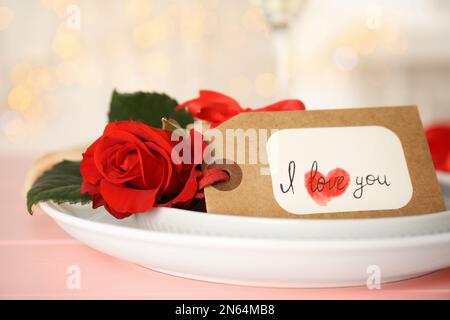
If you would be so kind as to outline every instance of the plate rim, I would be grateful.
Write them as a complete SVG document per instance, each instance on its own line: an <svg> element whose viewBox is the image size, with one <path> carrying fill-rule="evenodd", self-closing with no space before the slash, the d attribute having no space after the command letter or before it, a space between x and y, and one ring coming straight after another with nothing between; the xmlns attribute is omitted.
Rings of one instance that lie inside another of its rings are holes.
<svg viewBox="0 0 450 320"><path fill-rule="evenodd" d="M296 248L300 249L355 249L366 248L370 246L376 246L380 248L386 248L394 246L404 246L406 247L427 245L435 243L440 243L444 241L450 242L450 232L439 232L420 235L379 238L355 239L297 239L238 237L232 237L212 235L180 233L176 233L160 231L144 230L121 225L114 225L98 221L89 220L74 216L57 209L52 202L42 202L38 204L40 208L54 220L58 223L64 223L71 226L95 232L110 234L118 234L124 237L135 240L158 242L166 244L179 245L190 245L211 247L213 245L219 246L224 248L237 249L260 248L262 243L266 247L275 247L280 250Z"/></svg>
<svg viewBox="0 0 450 320"><path fill-rule="evenodd" d="M450 172L443 171L439 170L436 170L436 174L438 178L439 183L444 184L447 186L450 186Z"/></svg>

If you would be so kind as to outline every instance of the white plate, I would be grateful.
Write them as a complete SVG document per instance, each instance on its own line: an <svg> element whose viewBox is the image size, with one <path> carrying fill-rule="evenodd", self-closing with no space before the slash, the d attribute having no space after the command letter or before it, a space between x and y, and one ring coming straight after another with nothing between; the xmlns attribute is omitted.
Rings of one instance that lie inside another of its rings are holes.
<svg viewBox="0 0 450 320"><path fill-rule="evenodd" d="M450 188L450 173L442 171L437 171L437 174L439 182L441 185L441 186L445 188L446 187Z"/></svg>
<svg viewBox="0 0 450 320"><path fill-rule="evenodd" d="M82 242L98 250L119 258L159 271L183 277L216 282L247 285L279 287L335 287L365 285L371 271L379 270L382 282L390 282L414 277L450 266L450 212L412 217L353 220L299 220L250 218L196 213L167 208L160 208L142 216L154 216L157 222L148 229L138 215L122 220L116 220L105 213L103 209L92 210L85 206L56 205L51 203L41 203L41 208L48 214L68 233ZM177 230L172 223L177 219L182 219L183 224L190 227ZM205 228L211 228L211 235L201 234ZM207 222L195 229L191 229L202 220ZM229 230L220 234L219 230ZM242 232L248 232L244 238Z"/></svg>
<svg viewBox="0 0 450 320"><path fill-rule="evenodd" d="M442 192L448 209L449 207L450 209L450 173L445 172L441 171L437 171L437 175Z"/></svg>

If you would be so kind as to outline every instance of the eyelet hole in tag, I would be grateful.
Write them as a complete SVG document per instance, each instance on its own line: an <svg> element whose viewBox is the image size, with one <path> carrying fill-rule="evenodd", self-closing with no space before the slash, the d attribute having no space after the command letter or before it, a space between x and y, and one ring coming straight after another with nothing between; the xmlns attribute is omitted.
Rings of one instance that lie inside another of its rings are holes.
<svg viewBox="0 0 450 320"><path fill-rule="evenodd" d="M241 167L233 161L225 159L221 159L217 162L207 166L207 169L218 168L228 173L231 178L227 181L215 183L215 184L211 186L218 190L223 191L229 191L233 190L238 187L241 183L243 175Z"/></svg>

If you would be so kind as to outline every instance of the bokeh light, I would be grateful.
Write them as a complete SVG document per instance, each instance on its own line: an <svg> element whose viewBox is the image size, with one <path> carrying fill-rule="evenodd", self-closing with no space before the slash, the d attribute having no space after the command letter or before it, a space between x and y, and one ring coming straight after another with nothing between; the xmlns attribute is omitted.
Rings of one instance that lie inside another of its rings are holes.
<svg viewBox="0 0 450 320"><path fill-rule="evenodd" d="M130 0L125 2L125 13L127 18L133 23L142 21L150 16L152 10L151 1L145 0Z"/></svg>
<svg viewBox="0 0 450 320"><path fill-rule="evenodd" d="M81 50L80 38L77 32L73 30L69 30L62 24L58 29L56 36L53 41L52 46L53 51L59 58L64 59L71 59L76 57L80 54Z"/></svg>
<svg viewBox="0 0 450 320"><path fill-rule="evenodd" d="M13 109L19 112L22 112L26 110L31 104L33 100L33 94L31 90L27 87L23 85L21 85L14 87L10 92L8 98L8 105Z"/></svg>
<svg viewBox="0 0 450 320"><path fill-rule="evenodd" d="M9 7L3 6L0 5L0 31L6 30L14 19L14 12Z"/></svg>
<svg viewBox="0 0 450 320"><path fill-rule="evenodd" d="M133 39L137 46L141 48L146 48L151 46L163 40L167 40L174 32L174 26L173 22L169 17L160 16L148 21L143 23L134 28L133 33Z"/></svg>
<svg viewBox="0 0 450 320"><path fill-rule="evenodd" d="M395 87L405 92L409 85L399 85L409 75L432 66L440 71L438 85L427 85L422 94L433 96L440 109L448 108L446 92L433 94L445 81L446 59L445 32L449 19L445 19L445 10L438 12L424 0L415 0L408 14L404 14L401 5L385 0L374 3L369 1L333 3L325 0L312 1L296 0L173 0L169 1L147 0L92 1L88 0L42 0L34 1L1 1L0 8L0 39L3 76L0 91L2 102L0 116L6 113L3 123L9 137L27 135L28 141L37 141L46 135L46 143L53 143L54 132L66 126L76 131L71 122L84 122L86 133L71 134L73 141L89 139L103 123L111 91L116 88L122 91L155 90L167 92L180 100L192 98L202 88L222 91L251 106L263 105L269 101L291 97L304 98L309 105L338 105L390 104L394 97L413 97L405 93L377 94L373 103L373 88L384 93ZM70 6L80 8L81 28L70 28ZM60 116L64 126L54 120ZM413 68L420 59L420 68ZM87 110L90 118L84 121ZM281 41L285 50L279 50ZM414 90L415 99L420 90ZM414 75L414 79L421 79L420 75Z"/></svg>
<svg viewBox="0 0 450 320"><path fill-rule="evenodd" d="M183 5L176 10L176 15L179 22L179 30L181 38L185 43L197 43L202 40L205 35L209 33L213 33L215 29L216 25L216 18L214 12L208 11L202 3L197 1L195 1L189 5Z"/></svg>
<svg viewBox="0 0 450 320"><path fill-rule="evenodd" d="M53 11L56 15L60 17L64 16L67 12L67 8L71 5L77 3L77 0L41 0L41 4L42 3L44 7Z"/></svg>

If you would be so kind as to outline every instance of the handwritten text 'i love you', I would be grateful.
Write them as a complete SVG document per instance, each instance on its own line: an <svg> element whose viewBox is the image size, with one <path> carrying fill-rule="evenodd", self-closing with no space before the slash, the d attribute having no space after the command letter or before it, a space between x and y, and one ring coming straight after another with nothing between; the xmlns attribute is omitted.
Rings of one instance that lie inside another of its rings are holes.
<svg viewBox="0 0 450 320"><path fill-rule="evenodd" d="M319 170L319 165L317 161L314 161L309 171L304 174L304 186L312 199L318 204L325 207L332 199L340 196L346 192L348 188L352 183L350 174L344 169L340 168L331 169L325 177ZM376 184L382 186L389 187L391 184L386 176L367 174L368 175L355 176L354 180L355 188L352 194L355 199L361 199L364 195L366 188ZM290 161L288 165L288 172L289 182L286 186L281 182L280 187L281 191L285 194L290 192L295 195L294 183L296 178L296 165L295 161Z"/></svg>

